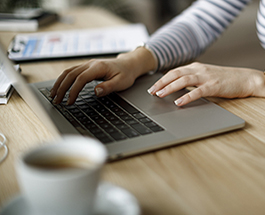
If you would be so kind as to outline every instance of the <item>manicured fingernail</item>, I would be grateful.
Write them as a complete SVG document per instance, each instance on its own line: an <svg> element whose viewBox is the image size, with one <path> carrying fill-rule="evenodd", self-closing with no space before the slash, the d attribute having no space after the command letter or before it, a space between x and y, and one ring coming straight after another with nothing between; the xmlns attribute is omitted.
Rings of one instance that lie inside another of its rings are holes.
<svg viewBox="0 0 265 215"><path fill-rule="evenodd" d="M70 99L71 101L70 96L69 94L68 97L68 98L66 102L66 105L69 105L70 103Z"/></svg>
<svg viewBox="0 0 265 215"><path fill-rule="evenodd" d="M103 89L99 87L98 86L95 90L96 92L96 96L99 96L103 94Z"/></svg>
<svg viewBox="0 0 265 215"><path fill-rule="evenodd" d="M175 101L175 103L177 106L181 105L181 104L183 101L183 99L179 99Z"/></svg>
<svg viewBox="0 0 265 215"><path fill-rule="evenodd" d="M165 89L163 89L157 92L156 93L157 96L161 96L165 91Z"/></svg>
<svg viewBox="0 0 265 215"><path fill-rule="evenodd" d="M57 97L55 97L52 102L54 103L52 104L57 104Z"/></svg>
<svg viewBox="0 0 265 215"><path fill-rule="evenodd" d="M153 95L154 90L155 92L155 87L153 85L151 88L146 91L151 95Z"/></svg>
<svg viewBox="0 0 265 215"><path fill-rule="evenodd" d="M50 92L49 97L52 97L54 95L54 91L53 88Z"/></svg>

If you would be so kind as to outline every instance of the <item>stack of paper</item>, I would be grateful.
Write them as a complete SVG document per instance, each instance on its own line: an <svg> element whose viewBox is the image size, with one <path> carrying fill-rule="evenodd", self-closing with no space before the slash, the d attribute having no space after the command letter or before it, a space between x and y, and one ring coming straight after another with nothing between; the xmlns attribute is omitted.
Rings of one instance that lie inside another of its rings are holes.
<svg viewBox="0 0 265 215"><path fill-rule="evenodd" d="M2 68L0 68L0 104L7 104L8 101L14 89L12 86L11 80L10 82L8 78L7 78L2 70ZM15 69L19 70L19 66L17 65L16 64Z"/></svg>
<svg viewBox="0 0 265 215"><path fill-rule="evenodd" d="M36 8L38 9L23 9L17 10L12 13L0 12L0 31L35 31L41 26L46 25L58 20L59 17L57 13L54 12L44 11L42 9Z"/></svg>

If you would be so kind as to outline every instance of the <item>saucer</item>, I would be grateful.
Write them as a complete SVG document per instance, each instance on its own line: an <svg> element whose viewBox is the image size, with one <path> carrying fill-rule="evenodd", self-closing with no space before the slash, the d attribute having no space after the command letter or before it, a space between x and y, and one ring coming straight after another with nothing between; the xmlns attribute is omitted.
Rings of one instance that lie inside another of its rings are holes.
<svg viewBox="0 0 265 215"><path fill-rule="evenodd" d="M104 182L99 185L97 194L95 207L95 211L94 215L140 215L140 208L137 199L130 193L126 190L120 187L113 185L109 183ZM0 215L36 215L31 213L30 209L23 195L19 195L12 200L0 213Z"/></svg>

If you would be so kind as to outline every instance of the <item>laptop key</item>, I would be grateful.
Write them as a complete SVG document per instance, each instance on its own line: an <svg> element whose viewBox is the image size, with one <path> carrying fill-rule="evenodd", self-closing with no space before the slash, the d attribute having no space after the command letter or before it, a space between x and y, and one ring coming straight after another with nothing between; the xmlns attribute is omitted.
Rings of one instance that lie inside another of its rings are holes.
<svg viewBox="0 0 265 215"><path fill-rule="evenodd" d="M164 131L164 129L162 127L158 126L153 126L155 127L150 127L150 129L154 132Z"/></svg>
<svg viewBox="0 0 265 215"><path fill-rule="evenodd" d="M105 97L101 97L97 99L99 100L97 101L99 101L107 107L111 109L112 108L116 107L116 106L109 98Z"/></svg>
<svg viewBox="0 0 265 215"><path fill-rule="evenodd" d="M139 112L140 113L134 113L133 115L136 119L140 119L145 117L145 115Z"/></svg>
<svg viewBox="0 0 265 215"><path fill-rule="evenodd" d="M67 105L69 106L64 105L64 108L68 109L66 110L76 109L76 106L74 105Z"/></svg>
<svg viewBox="0 0 265 215"><path fill-rule="evenodd" d="M89 107L92 111L92 107L91 109L90 106L86 104L82 104L84 105L78 105L78 107L82 110L89 109Z"/></svg>
<svg viewBox="0 0 265 215"><path fill-rule="evenodd" d="M85 124L84 125L88 130L92 130L93 129L98 128L97 125L92 122L91 123Z"/></svg>
<svg viewBox="0 0 265 215"><path fill-rule="evenodd" d="M121 130L126 136L130 138L139 136L139 133L132 129L132 128L129 128Z"/></svg>
<svg viewBox="0 0 265 215"><path fill-rule="evenodd" d="M107 116L105 116L107 120L112 121L118 120L118 118L112 114L111 114Z"/></svg>
<svg viewBox="0 0 265 215"><path fill-rule="evenodd" d="M151 131L147 128L144 126L140 124L133 124L135 125L131 125L136 131L143 135L152 133L152 131Z"/></svg>
<svg viewBox="0 0 265 215"><path fill-rule="evenodd" d="M140 122L144 123L151 122L151 119L150 119L146 117L144 118L139 119Z"/></svg>
<svg viewBox="0 0 265 215"><path fill-rule="evenodd" d="M115 125L119 125L124 124L124 122L118 119L116 120L109 121L111 122L111 124Z"/></svg>
<svg viewBox="0 0 265 215"><path fill-rule="evenodd" d="M120 118L125 121L129 120L133 120L133 118L131 116L127 115L125 116L121 116Z"/></svg>
<svg viewBox="0 0 265 215"><path fill-rule="evenodd" d="M113 129L114 128L111 124L107 123L103 124L99 124L100 127L105 130L108 129Z"/></svg>
<svg viewBox="0 0 265 215"><path fill-rule="evenodd" d="M114 133L118 132L118 130L112 127L108 128L105 129L105 130L108 134L113 133Z"/></svg>
<svg viewBox="0 0 265 215"><path fill-rule="evenodd" d="M129 128L129 126L125 124L118 124L120 125L116 125L116 129L117 127L120 131L121 130Z"/></svg>
<svg viewBox="0 0 265 215"><path fill-rule="evenodd" d="M111 137L112 137L116 140L123 140L127 138L125 135L119 132L112 132L114 133L110 133Z"/></svg>
<svg viewBox="0 0 265 215"><path fill-rule="evenodd" d="M85 102L93 104L91 103L95 102L95 99L92 97L88 95L87 97L89 98L85 98L83 95L82 97Z"/></svg>
<svg viewBox="0 0 265 215"><path fill-rule="evenodd" d="M140 123L133 119L131 120L126 120L126 124L131 125L135 124L139 124Z"/></svg>
<svg viewBox="0 0 265 215"><path fill-rule="evenodd" d="M154 132L163 131L164 129L155 123L153 122L147 122L149 123L145 123L145 127L146 126L152 130Z"/></svg>
<svg viewBox="0 0 265 215"><path fill-rule="evenodd" d="M82 100L81 101L77 101L76 100L75 105L79 106L86 105L86 102Z"/></svg>
<svg viewBox="0 0 265 215"><path fill-rule="evenodd" d="M45 97L50 101L52 101L52 98L50 96L50 91L45 88L44 88L40 89L40 90Z"/></svg>
<svg viewBox="0 0 265 215"><path fill-rule="evenodd" d="M119 96L116 94L112 93L108 96L114 101L125 110L130 113L132 114L135 113L139 112L139 111L123 99Z"/></svg>
<svg viewBox="0 0 265 215"><path fill-rule="evenodd" d="M87 118L83 120L82 118L82 120L78 119L85 127L89 129L91 127L93 127L91 126L96 124L91 120Z"/></svg>
<svg viewBox="0 0 265 215"><path fill-rule="evenodd" d="M107 144L112 142L115 140L113 140L108 137L103 137L105 138L98 138L103 144Z"/></svg>
<svg viewBox="0 0 265 215"><path fill-rule="evenodd" d="M61 110L57 108L66 118L74 127L81 127L81 124L75 119L74 118L72 115L66 112L61 109Z"/></svg>
<svg viewBox="0 0 265 215"><path fill-rule="evenodd" d="M88 130L92 133L95 134L103 133L101 129L96 127L96 128L90 129Z"/></svg>
<svg viewBox="0 0 265 215"><path fill-rule="evenodd" d="M87 117L83 114L85 113L79 112L75 113L72 114L78 119L80 118L80 119L85 117L85 118Z"/></svg>
<svg viewBox="0 0 265 215"><path fill-rule="evenodd" d="M89 117L98 116L97 112L96 111L87 109L88 110L84 110L85 114L89 116Z"/></svg>
<svg viewBox="0 0 265 215"><path fill-rule="evenodd" d="M103 117L100 117L102 116L95 114L97 115L92 115L89 117L95 121L98 121L103 119Z"/></svg>
<svg viewBox="0 0 265 215"><path fill-rule="evenodd" d="M128 116L129 115L125 112L121 110L119 111L114 113L117 115L117 116L122 117Z"/></svg>
<svg viewBox="0 0 265 215"><path fill-rule="evenodd" d="M98 140L104 144L107 144L112 142L115 140L108 138L110 137L100 137L96 136L97 139L100 139Z"/></svg>
<svg viewBox="0 0 265 215"><path fill-rule="evenodd" d="M82 112L78 109L68 109L69 112L73 114L81 113Z"/></svg>
<svg viewBox="0 0 265 215"><path fill-rule="evenodd" d="M146 126L150 128L156 126L157 126L157 124L153 122L147 122L149 123L145 123L145 127Z"/></svg>
<svg viewBox="0 0 265 215"><path fill-rule="evenodd" d="M98 133L94 134L95 137L99 139L106 139L107 138L111 140L108 136L107 134L103 133Z"/></svg>

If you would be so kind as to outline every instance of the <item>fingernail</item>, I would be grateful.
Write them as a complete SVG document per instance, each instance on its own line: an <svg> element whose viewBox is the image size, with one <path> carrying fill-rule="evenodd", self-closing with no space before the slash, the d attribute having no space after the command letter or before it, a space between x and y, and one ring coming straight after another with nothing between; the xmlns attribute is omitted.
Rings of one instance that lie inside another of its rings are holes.
<svg viewBox="0 0 265 215"><path fill-rule="evenodd" d="M57 97L55 97L52 102L54 103L52 104L57 104Z"/></svg>
<svg viewBox="0 0 265 215"><path fill-rule="evenodd" d="M99 87L98 86L95 90L96 92L96 96L98 96L102 95L103 91L103 89Z"/></svg>
<svg viewBox="0 0 265 215"><path fill-rule="evenodd" d="M146 91L151 95L153 95L153 93L155 90L155 86L152 86L151 88Z"/></svg>
<svg viewBox="0 0 265 215"><path fill-rule="evenodd" d="M175 103L177 106L181 105L181 104L183 101L183 99L179 99L175 101Z"/></svg>
<svg viewBox="0 0 265 215"><path fill-rule="evenodd" d="M157 96L161 96L165 91L165 89L163 89L157 92L156 93Z"/></svg>
<svg viewBox="0 0 265 215"><path fill-rule="evenodd" d="M49 97L52 97L54 95L54 91L53 88L50 92Z"/></svg>

